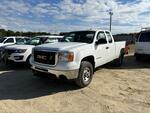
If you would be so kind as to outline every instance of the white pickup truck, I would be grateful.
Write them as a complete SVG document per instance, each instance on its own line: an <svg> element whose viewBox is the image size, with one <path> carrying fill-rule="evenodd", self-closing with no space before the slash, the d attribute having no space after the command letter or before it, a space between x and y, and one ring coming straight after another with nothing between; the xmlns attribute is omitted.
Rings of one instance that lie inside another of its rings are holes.
<svg viewBox="0 0 150 113"><path fill-rule="evenodd" d="M96 68L107 63L115 60L116 65L119 66L122 64L123 59L124 55L125 41L119 42L114 42L112 35L109 31L103 30L88 30L84 31L77 31L71 32L66 35L61 42L57 43L40 45L41 46L36 46L32 51L32 56L30 60L32 70L34 75L37 76L44 76L44 72L45 73L55 74L58 77L64 76L68 79L72 79L75 80L76 84L81 87L85 87L89 85L92 79L95 68Z"/></svg>

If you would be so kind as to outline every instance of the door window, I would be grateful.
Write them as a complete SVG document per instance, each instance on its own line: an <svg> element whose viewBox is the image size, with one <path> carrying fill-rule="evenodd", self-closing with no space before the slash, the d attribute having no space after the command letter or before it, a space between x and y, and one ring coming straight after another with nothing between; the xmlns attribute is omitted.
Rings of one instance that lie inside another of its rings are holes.
<svg viewBox="0 0 150 113"><path fill-rule="evenodd" d="M106 33L109 43L112 43L112 37L110 33L108 32L106 32Z"/></svg>
<svg viewBox="0 0 150 113"><path fill-rule="evenodd" d="M150 42L150 33L141 33L139 40L139 42Z"/></svg>
<svg viewBox="0 0 150 113"><path fill-rule="evenodd" d="M14 39L13 38L9 38L3 43L14 43Z"/></svg>
<svg viewBox="0 0 150 113"><path fill-rule="evenodd" d="M97 36L97 40L103 42L100 44L107 44L107 41L106 36L104 32L99 32Z"/></svg>

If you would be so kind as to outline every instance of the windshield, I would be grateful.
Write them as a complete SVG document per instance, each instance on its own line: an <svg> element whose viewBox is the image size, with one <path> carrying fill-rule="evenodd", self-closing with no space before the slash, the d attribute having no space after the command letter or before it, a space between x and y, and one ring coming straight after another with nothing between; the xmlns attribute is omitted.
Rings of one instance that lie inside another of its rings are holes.
<svg viewBox="0 0 150 113"><path fill-rule="evenodd" d="M25 43L25 44L30 45L39 45L45 43L45 42L47 39L47 37L34 37L32 38Z"/></svg>
<svg viewBox="0 0 150 113"><path fill-rule="evenodd" d="M49 38L44 42L47 43L51 43L58 42L58 39L56 38Z"/></svg>
<svg viewBox="0 0 150 113"><path fill-rule="evenodd" d="M2 42L7 38L0 38L0 43L4 43Z"/></svg>
<svg viewBox="0 0 150 113"><path fill-rule="evenodd" d="M30 38L17 38L16 43L17 44L26 44L29 39Z"/></svg>
<svg viewBox="0 0 150 113"><path fill-rule="evenodd" d="M141 33L139 40L139 42L150 42L150 33Z"/></svg>
<svg viewBox="0 0 150 113"><path fill-rule="evenodd" d="M92 43L94 38L95 32L96 31L80 31L76 32L71 32L64 36L64 38L60 41L63 42L75 42L88 43Z"/></svg>

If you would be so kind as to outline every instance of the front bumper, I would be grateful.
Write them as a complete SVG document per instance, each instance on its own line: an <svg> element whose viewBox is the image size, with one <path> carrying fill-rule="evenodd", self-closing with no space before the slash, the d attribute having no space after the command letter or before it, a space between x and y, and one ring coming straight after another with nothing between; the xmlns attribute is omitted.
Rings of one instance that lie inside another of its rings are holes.
<svg viewBox="0 0 150 113"><path fill-rule="evenodd" d="M74 70L60 70L50 69L50 68L38 65L32 65L31 69L37 71L45 73L53 74L57 76L55 77L59 77L58 78L63 75L64 76L68 79L75 79L79 76L78 75L79 70L78 69Z"/></svg>
<svg viewBox="0 0 150 113"><path fill-rule="evenodd" d="M4 54L2 55L2 59L5 60L12 61L18 63L26 62L26 59L24 54L12 53L14 54L8 55L9 54Z"/></svg>

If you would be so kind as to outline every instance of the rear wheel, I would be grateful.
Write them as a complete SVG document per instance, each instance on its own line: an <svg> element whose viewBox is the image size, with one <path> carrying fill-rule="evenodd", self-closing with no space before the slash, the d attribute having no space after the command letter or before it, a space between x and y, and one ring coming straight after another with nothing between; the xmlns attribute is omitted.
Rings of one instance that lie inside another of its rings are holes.
<svg viewBox="0 0 150 113"><path fill-rule="evenodd" d="M91 63L87 61L82 61L81 64L79 71L79 73L78 77L75 82L76 82L77 85L82 88L87 86L91 83L93 76L93 67Z"/></svg>
<svg viewBox="0 0 150 113"><path fill-rule="evenodd" d="M115 59L114 64L115 62L115 66L119 67L123 64L124 54L122 51L119 56L119 58Z"/></svg>
<svg viewBox="0 0 150 113"><path fill-rule="evenodd" d="M141 61L141 56L139 55L134 56L136 57L136 61Z"/></svg>

